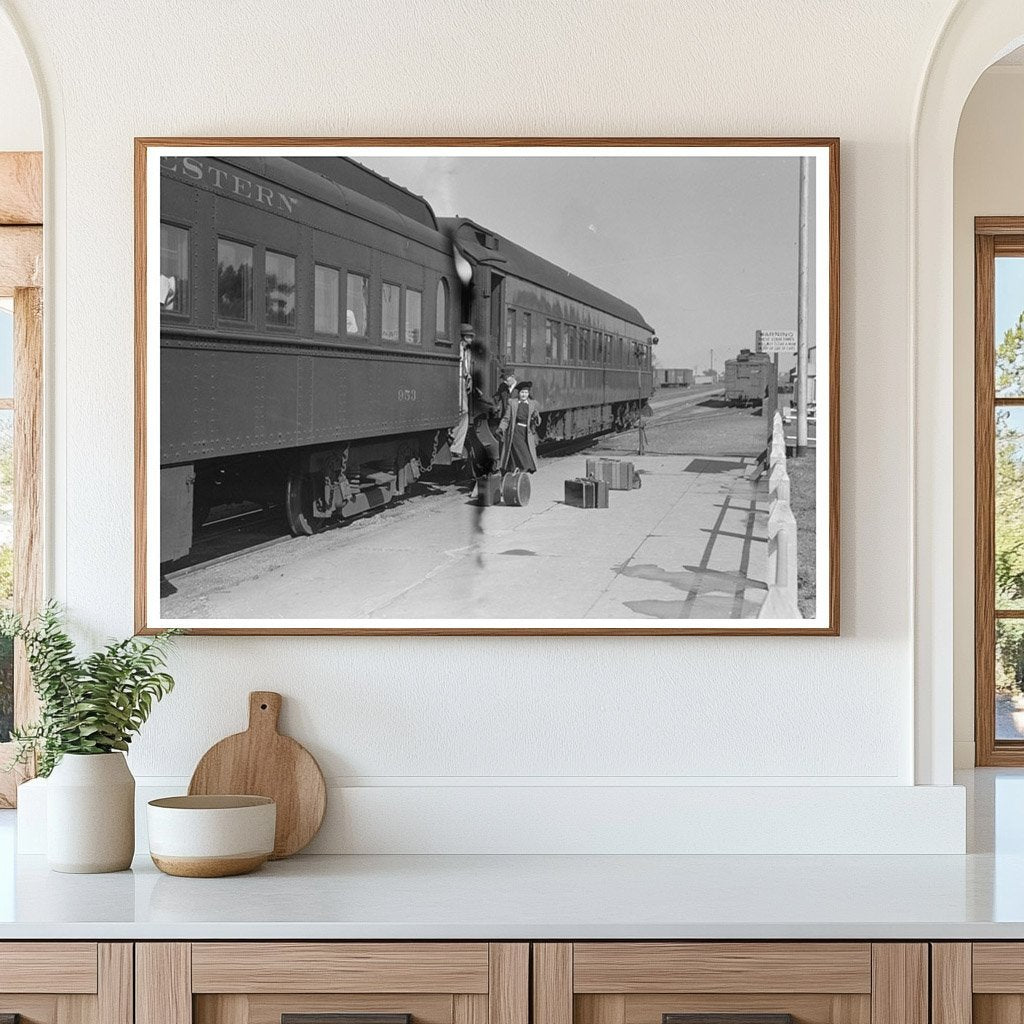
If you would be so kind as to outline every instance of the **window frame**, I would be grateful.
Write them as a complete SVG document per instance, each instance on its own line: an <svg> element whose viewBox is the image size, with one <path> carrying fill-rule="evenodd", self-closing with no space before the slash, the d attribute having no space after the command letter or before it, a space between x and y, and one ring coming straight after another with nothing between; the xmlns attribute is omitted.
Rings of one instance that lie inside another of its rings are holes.
<svg viewBox="0 0 1024 1024"><path fill-rule="evenodd" d="M346 341L356 340L365 342L370 338L372 321L371 316L373 305L372 297L373 293L371 273L349 267L344 269L344 277L346 288L343 296L344 322L344 330L340 335ZM349 333L347 324L349 292L348 287L350 277L356 277L364 283L364 327L361 333Z"/></svg>
<svg viewBox="0 0 1024 1024"><path fill-rule="evenodd" d="M380 289L380 300L378 304L380 316L380 344L402 346L403 324L403 297L404 286L399 282L381 278ZM384 300L385 288L397 288L398 296L396 330L396 336L394 340L386 339L384 335ZM369 330L369 318L368 318L367 333Z"/></svg>
<svg viewBox="0 0 1024 1024"><path fill-rule="evenodd" d="M452 345L451 322L451 295L452 291L450 283L446 277L440 275L435 292L434 327L435 333L434 344ZM444 298L443 318L440 314L440 306L437 299L443 294Z"/></svg>
<svg viewBox="0 0 1024 1024"><path fill-rule="evenodd" d="M161 218L159 223L161 228L166 227L175 228L184 232L187 246L185 258L188 273L185 309L181 311L160 309L160 316L173 318L175 322L186 322L192 320L194 307L193 298L193 256L194 250L191 226L172 220Z"/></svg>
<svg viewBox="0 0 1024 1024"><path fill-rule="evenodd" d="M256 275L258 254L261 247L254 242L248 242L241 238L228 235L215 234L214 239L216 243L215 266L218 272L215 278L218 283L214 297L215 321L219 327L224 326L230 327L253 328L257 327L257 294ZM247 247L252 254L248 316L244 318L236 318L224 316L220 310L219 297L219 245L221 241Z"/></svg>
<svg viewBox="0 0 1024 1024"><path fill-rule="evenodd" d="M321 261L313 258L313 335L322 338L338 339L342 337L342 298L341 287L343 272L341 268L327 262ZM337 322L337 327L334 332L322 331L317 328L317 269L333 271L337 275L338 281L337 295L338 299L335 310ZM345 299L346 319L347 317L347 293Z"/></svg>
<svg viewBox="0 0 1024 1024"><path fill-rule="evenodd" d="M269 331L287 333L296 333L299 325L299 256L263 245L262 278L262 285L263 299L262 308L263 326ZM270 256L280 257L292 260L294 293L293 300L293 322L291 325L272 322L269 318L269 294L267 261Z"/></svg>
<svg viewBox="0 0 1024 1024"><path fill-rule="evenodd" d="M400 304L401 314L400 318L401 322L400 339L402 345L423 349L423 319L424 293L423 289L403 285ZM410 341L408 337L408 322L409 316L408 305L410 292L419 296L419 341Z"/></svg>
<svg viewBox="0 0 1024 1024"><path fill-rule="evenodd" d="M978 767L1024 766L1024 740L997 740L995 725L996 699L996 624L998 620L1024 621L1024 609L997 609L995 598L995 418L997 408L1024 407L1024 397L997 398L995 382L995 262L998 257L1024 257L1024 217L977 217L975 222L975 762Z"/></svg>

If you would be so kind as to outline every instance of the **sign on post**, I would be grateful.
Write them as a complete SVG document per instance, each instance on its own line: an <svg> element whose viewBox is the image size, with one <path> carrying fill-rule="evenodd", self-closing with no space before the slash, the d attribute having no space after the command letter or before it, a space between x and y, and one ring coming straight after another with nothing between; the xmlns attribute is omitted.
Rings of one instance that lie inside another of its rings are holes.
<svg viewBox="0 0 1024 1024"><path fill-rule="evenodd" d="M797 332L793 330L757 330L755 333L756 351L768 354L797 353Z"/></svg>

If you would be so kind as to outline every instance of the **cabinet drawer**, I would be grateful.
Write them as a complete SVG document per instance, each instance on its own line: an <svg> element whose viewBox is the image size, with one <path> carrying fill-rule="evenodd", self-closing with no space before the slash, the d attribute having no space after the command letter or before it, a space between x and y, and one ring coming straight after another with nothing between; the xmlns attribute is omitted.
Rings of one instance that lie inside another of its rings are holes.
<svg viewBox="0 0 1024 1024"><path fill-rule="evenodd" d="M534 946L533 976L534 1024L908 1024L926 1024L928 1014L928 949L923 943L879 944L859 942L590 942L586 943L539 943Z"/></svg>
<svg viewBox="0 0 1024 1024"><path fill-rule="evenodd" d="M98 974L97 944L88 942L0 942L0 993L45 993L88 994L97 993Z"/></svg>
<svg viewBox="0 0 1024 1024"><path fill-rule="evenodd" d="M136 947L137 1024L406 1024L529 1024L529 946L524 943L438 942L347 943L343 942L204 942L200 943L141 943Z"/></svg>
<svg viewBox="0 0 1024 1024"><path fill-rule="evenodd" d="M17 1017L24 1024L132 1024L132 947L130 943L62 942L0 942L0 1018Z"/></svg>
<svg viewBox="0 0 1024 1024"><path fill-rule="evenodd" d="M934 1024L1006 1024L1024 1019L1024 943L1010 942L978 942L974 943L936 943L932 945L934 1008Z"/></svg>

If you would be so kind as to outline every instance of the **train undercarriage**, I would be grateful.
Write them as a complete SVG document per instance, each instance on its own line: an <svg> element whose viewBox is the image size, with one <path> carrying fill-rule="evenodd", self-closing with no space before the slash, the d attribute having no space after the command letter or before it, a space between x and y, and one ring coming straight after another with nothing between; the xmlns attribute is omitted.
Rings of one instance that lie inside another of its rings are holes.
<svg viewBox="0 0 1024 1024"><path fill-rule="evenodd" d="M316 534L333 520L350 518L386 504L403 493L433 465L450 463L447 430L434 430L391 438L223 458L161 468L161 564L168 564L186 558L214 509L260 506L282 508L290 532L296 536Z"/></svg>

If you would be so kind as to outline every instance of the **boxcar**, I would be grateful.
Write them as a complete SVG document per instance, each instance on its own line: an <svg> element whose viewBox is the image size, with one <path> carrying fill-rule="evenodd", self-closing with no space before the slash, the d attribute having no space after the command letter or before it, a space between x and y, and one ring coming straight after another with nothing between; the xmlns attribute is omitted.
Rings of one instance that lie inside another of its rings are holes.
<svg viewBox="0 0 1024 1024"><path fill-rule="evenodd" d="M490 355L487 370L487 385L496 389L500 369L511 369L519 380L531 379L541 412L541 440L573 439L632 425L648 401L654 389L651 345L658 343L653 329L636 308L468 218L442 218L440 222L452 239L455 255L470 266L473 278L464 292L464 318L473 323L478 337L487 338Z"/></svg>
<svg viewBox="0 0 1024 1024"><path fill-rule="evenodd" d="M766 396L769 385L769 376L773 370L771 356L742 349L736 359L730 359L725 361L725 401L732 404L747 405L761 404Z"/></svg>

